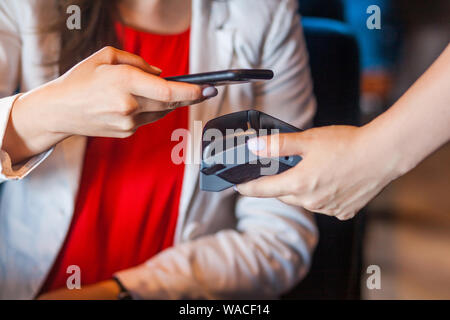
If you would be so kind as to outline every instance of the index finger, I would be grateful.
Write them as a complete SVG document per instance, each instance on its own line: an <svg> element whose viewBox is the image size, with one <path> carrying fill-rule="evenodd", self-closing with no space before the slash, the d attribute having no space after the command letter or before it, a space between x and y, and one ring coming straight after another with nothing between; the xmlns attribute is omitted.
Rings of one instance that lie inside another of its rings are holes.
<svg viewBox="0 0 450 320"><path fill-rule="evenodd" d="M258 179L242 184L236 186L237 191L243 195L253 197L257 197L268 198L285 196L293 193L298 187L298 182L293 179L296 179L292 173L292 168L282 173L275 175L262 177Z"/></svg>
<svg viewBox="0 0 450 320"><path fill-rule="evenodd" d="M132 94L157 101L169 103L171 102L192 101L198 100L204 97L202 91L203 90L202 86L193 84L168 81L158 76L153 75L136 68L129 66L125 66L127 74L127 86Z"/></svg>

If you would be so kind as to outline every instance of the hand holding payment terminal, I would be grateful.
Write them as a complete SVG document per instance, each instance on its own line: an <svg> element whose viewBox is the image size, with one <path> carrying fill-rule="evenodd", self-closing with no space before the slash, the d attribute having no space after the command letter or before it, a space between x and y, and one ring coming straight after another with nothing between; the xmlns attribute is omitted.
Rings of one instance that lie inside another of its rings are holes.
<svg viewBox="0 0 450 320"><path fill-rule="evenodd" d="M229 114L210 120L203 129L202 142L202 158L200 170L200 189L206 191L221 191L238 184L258 178L265 174L264 169L272 174L277 174L286 171L300 162L302 158L298 155L275 158L263 158L255 155L247 148L247 141L251 138L260 135L268 135L274 133L285 133L298 132L302 130L262 112L254 110L248 110Z"/></svg>

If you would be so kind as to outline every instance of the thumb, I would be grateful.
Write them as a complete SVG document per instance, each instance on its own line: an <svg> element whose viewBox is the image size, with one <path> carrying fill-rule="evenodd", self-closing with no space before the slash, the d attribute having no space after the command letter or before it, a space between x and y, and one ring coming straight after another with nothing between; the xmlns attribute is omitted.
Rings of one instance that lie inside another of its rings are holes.
<svg viewBox="0 0 450 320"><path fill-rule="evenodd" d="M257 138L253 138L249 140L247 144L250 151L257 155L267 157L273 157L297 155L303 155L307 150L309 142L309 139L306 138L305 132L298 132L296 133L285 133L265 136L261 136Z"/></svg>

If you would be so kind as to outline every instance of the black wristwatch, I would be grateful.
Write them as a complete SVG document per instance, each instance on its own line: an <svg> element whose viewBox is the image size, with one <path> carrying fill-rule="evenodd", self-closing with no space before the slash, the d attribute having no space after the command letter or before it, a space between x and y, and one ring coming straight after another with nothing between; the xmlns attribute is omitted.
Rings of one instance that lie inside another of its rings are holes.
<svg viewBox="0 0 450 320"><path fill-rule="evenodd" d="M113 276L112 279L116 282L120 289L120 291L117 297L119 301L120 300L133 300L133 299L129 291L124 287L122 283L117 277Z"/></svg>

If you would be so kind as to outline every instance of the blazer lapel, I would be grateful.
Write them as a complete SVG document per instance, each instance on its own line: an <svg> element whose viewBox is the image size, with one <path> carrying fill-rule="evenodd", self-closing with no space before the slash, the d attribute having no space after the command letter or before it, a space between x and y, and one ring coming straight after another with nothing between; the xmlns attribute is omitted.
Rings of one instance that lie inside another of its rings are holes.
<svg viewBox="0 0 450 320"><path fill-rule="evenodd" d="M193 0L191 31L190 68L190 73L196 73L228 69L231 67L234 49L233 44L234 30L226 27L226 22L228 18L228 6L227 2L215 2L200 0ZM194 192L197 187L199 174L199 162L201 158L201 139L202 129L206 122L219 114L227 87L219 87L217 96L200 104L190 107L189 116L189 124L190 138L187 143L186 161L181 195L179 209L179 214L175 237L175 243L182 241L183 237L182 232L186 219L186 215L193 197Z"/></svg>

